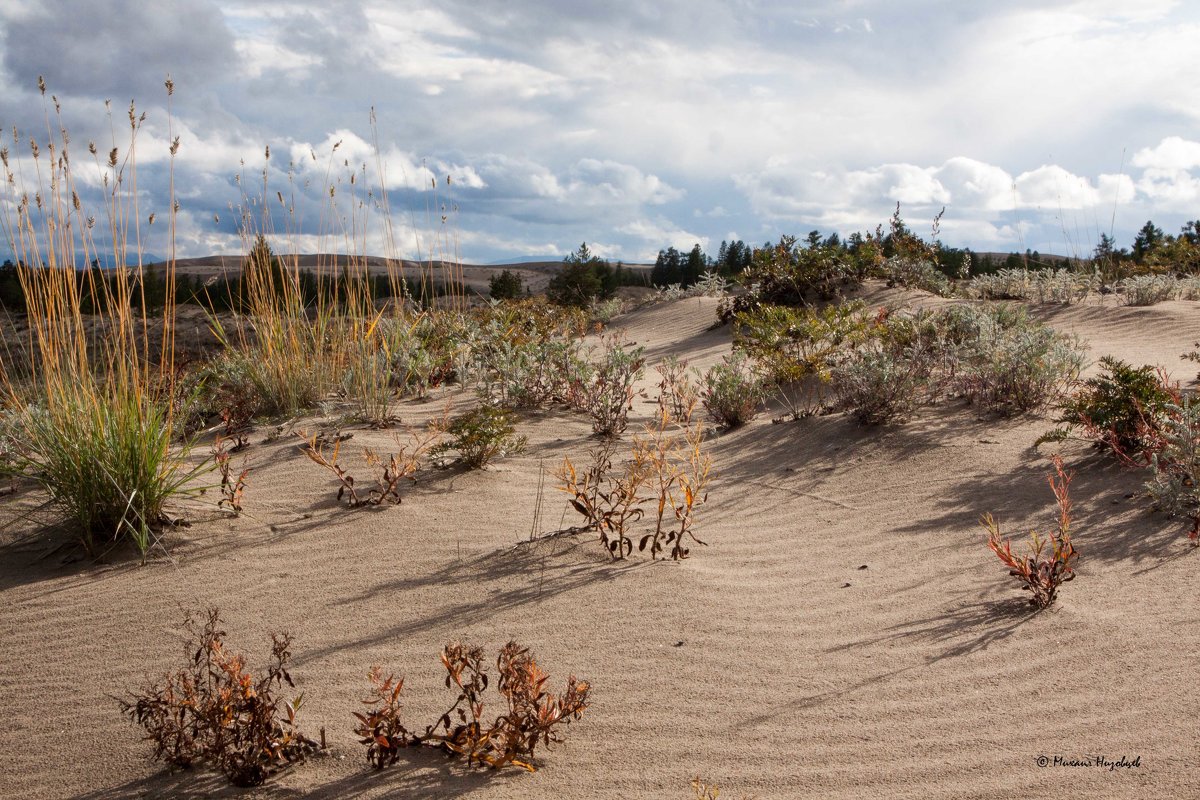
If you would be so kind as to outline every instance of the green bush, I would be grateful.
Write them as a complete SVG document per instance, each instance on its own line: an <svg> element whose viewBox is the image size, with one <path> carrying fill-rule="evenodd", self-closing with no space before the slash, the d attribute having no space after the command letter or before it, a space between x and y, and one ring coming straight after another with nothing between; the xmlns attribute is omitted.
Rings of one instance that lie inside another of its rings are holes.
<svg viewBox="0 0 1200 800"><path fill-rule="evenodd" d="M282 323L292 330L278 332L279 339L288 341L288 345L278 346L278 341L263 339L239 343L222 338L223 351L208 365L209 385L216 398L222 402L229 398L254 409L254 413L273 417L293 415L315 406L330 387L328 361L321 349L323 334L313 329L306 320L289 320Z"/></svg>
<svg viewBox="0 0 1200 800"><path fill-rule="evenodd" d="M871 334L872 316L861 301L831 305L819 310L778 306L762 306L734 315L734 348L749 355L764 380L766 388L785 405L793 419L816 413L825 406L825 391L832 377L831 370L846 359L852 347L865 341Z"/></svg>
<svg viewBox="0 0 1200 800"><path fill-rule="evenodd" d="M501 406L520 409L544 408L555 402L565 402L570 396L572 380L586 380L593 368L580 356L578 342L558 340L525 342L504 342L489 353L489 361L480 376L480 391L489 401Z"/></svg>
<svg viewBox="0 0 1200 800"><path fill-rule="evenodd" d="M939 270L933 260L905 258L895 256L886 260L880 269L889 287L898 286L920 289L939 296L948 297L954 293L953 286L945 274Z"/></svg>
<svg viewBox="0 0 1200 800"><path fill-rule="evenodd" d="M994 273L973 278L966 287L965 293L970 297L988 300L1018 300L1066 305L1081 302L1087 295L1100 290L1100 276L1095 272L1081 272L1064 269L1029 270L1025 269L1001 269Z"/></svg>
<svg viewBox="0 0 1200 800"><path fill-rule="evenodd" d="M839 246L802 247L795 236L783 236L776 245L755 249L751 264L743 273L742 282L749 287L748 293L724 299L718 309L718 315L722 322L728 322L739 312L749 311L760 305L803 306L816 302L832 300L843 288L861 283L863 272L856 267L853 254Z"/></svg>
<svg viewBox="0 0 1200 800"><path fill-rule="evenodd" d="M761 379L750 371L747 358L741 352L735 352L703 374L700 396L701 402L709 417L716 423L730 427L738 426L755 417L762 406L764 393Z"/></svg>
<svg viewBox="0 0 1200 800"><path fill-rule="evenodd" d="M452 451L458 453L455 461L470 469L480 469L498 457L523 452L527 442L525 436L515 436L515 427L513 415L506 410L484 405L453 419L445 431L449 438L431 449L430 454L435 456L444 455Z"/></svg>
<svg viewBox="0 0 1200 800"><path fill-rule="evenodd" d="M833 370L832 383L838 402L863 424L880 424L907 419L918 408L928 401L927 391L930 374L928 361L918 358L914 352L885 346L878 342L854 351L848 359Z"/></svg>
<svg viewBox="0 0 1200 800"><path fill-rule="evenodd" d="M591 416L593 432L601 437L612 437L620 435L628 426L628 417L635 395L634 385L644 372L644 347L639 346L633 347L617 338L605 340L602 354L593 371L581 377L572 390L571 403Z"/></svg>
<svg viewBox="0 0 1200 800"><path fill-rule="evenodd" d="M850 410L860 421L870 424L904 419L921 406L949 391L991 411L1014 415L1034 410L1060 398L1076 381L1085 361L1078 341L1031 320L1023 309L1003 306L980 308L961 306L930 312L882 312L859 343L847 349L830 373L833 389L842 406Z"/></svg>
<svg viewBox="0 0 1200 800"><path fill-rule="evenodd" d="M1117 290L1122 298L1125 305L1132 306L1148 306L1176 298L1180 291L1179 281L1173 275L1163 275L1147 274L1132 276L1121 280L1117 285Z"/></svg>
<svg viewBox="0 0 1200 800"><path fill-rule="evenodd" d="M1200 362L1200 341L1198 341L1193 344L1194 349L1181 355L1184 360L1195 362ZM1198 374L1196 379L1200 380L1200 374Z"/></svg>
<svg viewBox="0 0 1200 800"><path fill-rule="evenodd" d="M578 337L585 325L585 312L580 309L564 309L546 303L525 302L488 308L475 320L468 341L470 370L477 390L487 403L510 408L542 408L556 402L569 402L575 383L589 379L592 371L581 354Z"/></svg>
<svg viewBox="0 0 1200 800"><path fill-rule="evenodd" d="M588 311L589 320L593 323L600 326L606 326L617 316L625 311L625 304L621 299L613 297L605 300L593 302Z"/></svg>
<svg viewBox="0 0 1200 800"><path fill-rule="evenodd" d="M1141 452L1154 436L1160 419L1167 406L1178 399L1177 394L1156 369L1148 365L1136 368L1121 360L1106 355L1100 359L1101 376L1086 380L1078 391L1064 402L1058 422L1065 423L1068 427L1046 438L1064 438L1074 429L1082 429L1084 437L1093 441L1096 446L1126 453Z"/></svg>

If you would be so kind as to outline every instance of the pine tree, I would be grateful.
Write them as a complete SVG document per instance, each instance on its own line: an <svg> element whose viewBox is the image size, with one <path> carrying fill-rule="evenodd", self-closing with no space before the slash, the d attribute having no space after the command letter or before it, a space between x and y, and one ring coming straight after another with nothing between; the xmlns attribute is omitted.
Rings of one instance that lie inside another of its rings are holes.
<svg viewBox="0 0 1200 800"><path fill-rule="evenodd" d="M688 287L698 282L702 273L707 270L709 262L700 245L696 243L688 255L682 267L680 282L684 287Z"/></svg>
<svg viewBox="0 0 1200 800"><path fill-rule="evenodd" d="M498 300L520 298L524 291L524 286L519 276L505 268L501 273L492 276L489 281L489 296Z"/></svg>
<svg viewBox="0 0 1200 800"><path fill-rule="evenodd" d="M547 289L547 297L553 302L563 305L585 307L597 298L611 294L611 289L607 291L602 281L602 275L611 278L612 272L607 262L593 255L585 242L577 251L564 258L563 271L552 279Z"/></svg>
<svg viewBox="0 0 1200 800"><path fill-rule="evenodd" d="M1162 229L1154 225L1152 221L1147 221L1135 237L1132 247L1132 255L1135 262L1139 264L1143 263L1147 256L1164 244L1165 235Z"/></svg>

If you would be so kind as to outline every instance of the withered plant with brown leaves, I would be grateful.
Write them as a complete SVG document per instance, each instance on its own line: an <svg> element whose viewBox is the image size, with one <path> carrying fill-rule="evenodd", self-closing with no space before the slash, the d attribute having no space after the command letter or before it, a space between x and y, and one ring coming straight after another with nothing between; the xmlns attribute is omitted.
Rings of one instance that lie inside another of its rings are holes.
<svg viewBox="0 0 1200 800"><path fill-rule="evenodd" d="M722 795L720 787L716 784L712 784L698 777L694 777L691 783L691 787L694 793L693 800L718 800ZM743 800L751 800L747 797L743 796Z"/></svg>
<svg viewBox="0 0 1200 800"><path fill-rule="evenodd" d="M192 635L184 647L189 659L185 667L165 675L162 681L118 701L122 714L145 729L145 738L154 744L153 758L180 769L202 762L210 763L238 786L254 786L263 783L271 774L317 750L317 743L296 731L296 717L302 701L302 694L288 701L278 695L284 685L295 687L287 668L290 657L291 636L273 634L271 660L259 676L247 670L245 656L228 650L218 610L210 609L200 630L189 615L184 624Z"/></svg>
<svg viewBox="0 0 1200 800"><path fill-rule="evenodd" d="M421 435L410 431L411 441L406 444L393 436L398 450L385 458L370 447L363 447L363 457L372 474L374 485L363 494L356 485L356 479L339 461L341 444L348 437L334 436L332 453L327 454L324 449L327 442L319 433L310 436L305 432L296 433L303 442L302 449L308 458L331 473L340 483L337 496L339 502L345 499L349 508L365 505L379 506L387 503L398 505L403 501L398 487L404 479L414 484L423 459L434 446L442 432L436 425Z"/></svg>
<svg viewBox="0 0 1200 800"><path fill-rule="evenodd" d="M363 501L359 496L355 488L355 478L341 464L339 460L342 437L335 437L333 452L327 456L324 450L325 442L319 433L308 436L306 431L301 431L296 434L304 443L304 453L310 460L329 471L341 484L336 497L339 502L345 497L350 507L360 505Z"/></svg>
<svg viewBox="0 0 1200 800"><path fill-rule="evenodd" d="M614 560L624 559L633 552L633 542L628 533L629 526L646 516L642 507L647 501L642 488L650 477L650 469L645 453L635 450L632 458L625 462L623 472L613 472L613 461L616 449L614 440L607 438L589 452L591 464L581 475L571 460L566 456L555 474L560 482L558 488L568 494L570 505L587 520L587 529L597 529L602 544Z"/></svg>
<svg viewBox="0 0 1200 800"><path fill-rule="evenodd" d="M389 675L386 679L378 666L367 674L373 686L370 696L362 701L370 709L353 713L358 723L353 731L367 748L367 759L377 770L396 762L401 749L424 745L439 747L449 754L465 757L468 764L488 765L494 769L510 766L536 771L534 752L540 743L548 748L562 741L558 728L580 718L588 706L589 684L570 676L563 694L553 695L545 689L549 676L541 671L529 649L510 641L499 653L496 663L499 676L497 687L505 703L500 712L489 723L483 696L490 684L481 647L450 643L444 647L440 660L447 673L445 685L458 693L451 707L421 733L410 731L400 720L404 679Z"/></svg>
<svg viewBox="0 0 1200 800"><path fill-rule="evenodd" d="M689 556L688 542L706 544L694 534L695 510L707 501L712 461L704 448L705 428L693 421L697 397L686 398L675 408L677 400L662 392L659 401L659 415L633 440L631 451L622 471L615 471L616 441L605 440L589 451L590 465L582 474L568 456L556 472L559 490L568 495L570 505L586 520L585 530L597 529L601 542L614 560L627 558L634 550L633 525L645 517L647 504L653 508L654 529L638 538L637 550L657 559L670 547L670 558L677 560Z"/></svg>
<svg viewBox="0 0 1200 800"><path fill-rule="evenodd" d="M1058 531L1044 538L1036 531L1030 531L1030 544L1027 554L1020 556L1012 554L1011 542L1002 538L999 526L990 513L984 515L980 522L988 532L988 546L1010 570L1009 574L1021 581L1023 589L1032 593L1030 603L1040 609L1047 608L1054 603L1059 585L1076 577L1071 563L1077 556L1070 534L1072 504L1069 495L1069 486L1074 474L1065 472L1062 458L1056 454L1052 458L1055 472L1048 476L1048 482L1059 506Z"/></svg>
<svg viewBox="0 0 1200 800"><path fill-rule="evenodd" d="M372 685L370 696L360 701L369 707L366 712L352 712L358 722L353 732L359 737L359 743L368 746L367 761L378 770L397 762L400 749L416 744L412 735L401 721L402 706L400 702L405 678L396 679L394 675L383 676L381 667L377 665L372 667L367 676Z"/></svg>
<svg viewBox="0 0 1200 800"><path fill-rule="evenodd" d="M231 454L244 448L247 444L244 437L238 436L232 446L225 437L218 435L212 446L212 456L220 474L222 499L218 501L218 508L228 508L235 516L240 515L247 478L251 471L246 465L246 459L243 458L240 470L235 477L233 471Z"/></svg>
<svg viewBox="0 0 1200 800"><path fill-rule="evenodd" d="M701 426L692 424L695 400L681 409L681 416L676 424L671 423L672 412L661 404L657 424L647 424L643 435L634 438L634 450L648 466L652 479L657 488L655 530L641 537L638 547L639 551L649 550L652 558L658 558L669 545L671 559L678 560L689 556L688 540L705 545L694 533L694 516L696 508L707 501L707 488L712 464L711 457L703 449L704 431ZM673 516L673 521L666 516L669 510Z"/></svg>

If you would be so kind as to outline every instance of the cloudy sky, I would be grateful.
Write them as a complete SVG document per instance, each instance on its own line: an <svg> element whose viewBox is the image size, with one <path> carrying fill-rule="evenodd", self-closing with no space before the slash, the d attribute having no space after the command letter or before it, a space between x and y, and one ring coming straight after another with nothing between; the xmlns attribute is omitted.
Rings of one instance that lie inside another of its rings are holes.
<svg viewBox="0 0 1200 800"><path fill-rule="evenodd" d="M82 142L93 138L104 153L113 143L103 101L111 99L121 145L129 99L148 114L137 141L139 212L166 212L169 132L164 77L175 80L170 122L181 143L175 166L180 256L239 251L238 208L259 216L265 194L273 231L305 250L351 248L411 257L454 250L470 262L567 253L585 239L602 256L643 262L668 245L716 250L722 238L761 243L782 233L872 230L900 202L909 225L921 233L943 205L942 241L978 249L1088 254L1103 231L1125 246L1148 218L1171 232L1200 215L1200 4L1163 0L996 0L821 0L801 3L766 0L505 0L267 2L102 0L4 0L0 5L0 124L19 167L30 132L46 139L45 106L36 86L39 74L61 103L82 184L97 183ZM146 248L161 253L166 228L158 224ZM392 225L383 224L384 188Z"/></svg>

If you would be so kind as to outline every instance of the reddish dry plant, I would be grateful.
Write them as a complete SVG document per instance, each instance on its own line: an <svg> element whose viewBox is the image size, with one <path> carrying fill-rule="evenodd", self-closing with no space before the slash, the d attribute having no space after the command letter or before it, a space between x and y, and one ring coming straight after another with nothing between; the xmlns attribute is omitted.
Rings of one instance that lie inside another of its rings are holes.
<svg viewBox="0 0 1200 800"><path fill-rule="evenodd" d="M636 437L633 446L647 464L658 485L655 531L641 538L638 549L643 552L649 547L652 559L660 556L667 545L671 545L671 558L677 561L690 555L685 542L689 540L702 545L707 544L694 535L694 509L708 500L707 488L711 466L711 457L703 451L703 428L691 425L695 401L683 407L677 431L667 430L672 413L660 405L658 425L646 425L645 437ZM667 522L666 512L671 509L675 523Z"/></svg>
<svg viewBox="0 0 1200 800"><path fill-rule="evenodd" d="M367 503L379 505L388 500L398 506L402 501L398 488L399 481L406 479L414 483L417 464L413 461L403 461L403 453L390 455L387 464L383 463L377 453L369 448L364 448L364 458L375 474L377 485L369 491Z"/></svg>
<svg viewBox="0 0 1200 800"><path fill-rule="evenodd" d="M721 791L719 786L715 784L711 784L706 781L702 781L699 777L695 777L691 782L691 786L694 793L694 800L718 800L721 796ZM744 796L742 800L751 800Z"/></svg>
<svg viewBox="0 0 1200 800"><path fill-rule="evenodd" d="M1072 506L1069 496L1069 486L1074 473L1066 473L1061 457L1056 454L1053 458L1055 472L1048 476L1048 482L1059 507L1058 533L1050 532L1048 539L1031 530L1028 555L1016 556L1011 551L1011 542L1002 538L999 526L990 513L983 516L980 522L988 532L988 546L1010 570L1010 574L1023 582L1023 589L1032 593L1030 603L1043 610L1055 602L1058 586L1076 577L1070 562L1078 556L1070 537L1071 510ZM1049 554L1044 553L1048 544Z"/></svg>
<svg viewBox="0 0 1200 800"><path fill-rule="evenodd" d="M255 402L248 396L239 396L234 392L227 392L224 399L228 402L219 410L225 436L237 436L241 442L245 438L240 435L250 429L253 416L256 409Z"/></svg>
<svg viewBox="0 0 1200 800"><path fill-rule="evenodd" d="M331 472L341 483L336 497L339 502L348 495L348 506L353 507L360 505L363 501L359 496L355 488L355 479L339 462L340 447L342 441L341 437L336 438L331 456L326 456L324 452L324 444L319 433L308 436L306 430L296 433L305 444L304 452L310 460Z"/></svg>
<svg viewBox="0 0 1200 800"><path fill-rule="evenodd" d="M390 674L385 680L379 667L374 667L368 675L373 687L371 696L361 702L371 707L368 713L354 713L359 722L354 731L368 749L367 760L378 769L396 762L400 749L421 745L438 746L451 755L465 756L468 764L485 764L495 769L511 765L535 772L534 753L540 743L548 748L562 741L557 728L579 718L587 707L588 684L571 676L562 695L552 695L544 689L549 676L542 672L528 649L510 641L501 651L496 661L499 674L498 689L507 707L488 724L485 717L483 696L489 685L481 647L447 644L440 657L447 674L445 685L458 691L454 704L421 734L411 732L400 722L402 682Z"/></svg>
<svg viewBox="0 0 1200 800"><path fill-rule="evenodd" d="M318 749L316 743L296 731L296 715L301 705L302 695L286 702L276 694L285 685L295 687L286 665L290 659L290 635L272 635L272 656L266 671L257 677L246 670L245 656L227 651L218 610L209 609L204 627L198 633L190 615L184 623L192 635L185 647L191 656L186 667L165 675L163 682L119 700L121 713L145 729L147 740L155 743L153 758L178 768L188 768L199 762L207 762L224 773L235 786L261 785L270 774Z"/></svg>
<svg viewBox="0 0 1200 800"><path fill-rule="evenodd" d="M220 486L222 497L218 502L218 508L228 507L235 516L241 514L245 485L251 468L245 466L245 458L242 462L242 468L236 477L232 474L231 453L236 452L245 446L245 438L238 435L232 448L226 446L227 440L219 434L212 445L212 455L221 476Z"/></svg>
<svg viewBox="0 0 1200 800"><path fill-rule="evenodd" d="M592 464L581 478L570 458L565 458L555 474L560 481L559 489L570 495L570 505L587 520L587 528L595 528L599 533L602 544L614 560L623 559L632 553L633 543L626 529L645 515L645 511L641 506L648 500L641 492L642 485L651 477L645 453L635 450L633 459L627 462L623 475L611 475L615 443L608 438L591 451Z"/></svg>
<svg viewBox="0 0 1200 800"><path fill-rule="evenodd" d="M318 433L310 437L303 432L297 434L304 442L304 451L309 459L331 472L340 482L337 498L339 502L346 497L349 508L364 505L381 505L387 502L397 506L403 501L398 486L403 479L415 483L421 460L435 443L442 432L435 427L423 436L412 434L412 446L398 443L399 451L389 455L386 462L371 448L363 448L364 459L372 471L375 485L362 496L356 488L355 479L339 462L341 438L336 439L332 454L327 456L324 452L324 444Z"/></svg>
<svg viewBox="0 0 1200 800"><path fill-rule="evenodd" d="M393 764L397 760L400 749L415 743L412 736L400 721L401 709L400 699L405 679L396 680L393 674L384 679L380 666L373 666L368 675L372 688L371 696L363 700L363 704L371 708L365 713L355 711L353 715L360 721L353 731L360 737L360 743L368 746L367 759L377 770Z"/></svg>
<svg viewBox="0 0 1200 800"><path fill-rule="evenodd" d="M606 440L591 451L591 466L581 475L568 457L555 474L559 481L558 488L569 496L571 505L587 522L585 529L597 529L603 544L614 560L626 558L634 549L629 527L645 516L645 504L654 507L654 531L640 537L637 549L658 559L670 545L670 558L678 560L689 556L688 542L706 544L694 534L695 509L707 501L712 459L703 449L704 430L701 426L692 424L692 416L696 403L694 399L682 405L679 420L667 404L661 403L657 424L647 424L643 435L634 438L631 455L622 474L613 474L614 441Z"/></svg>

